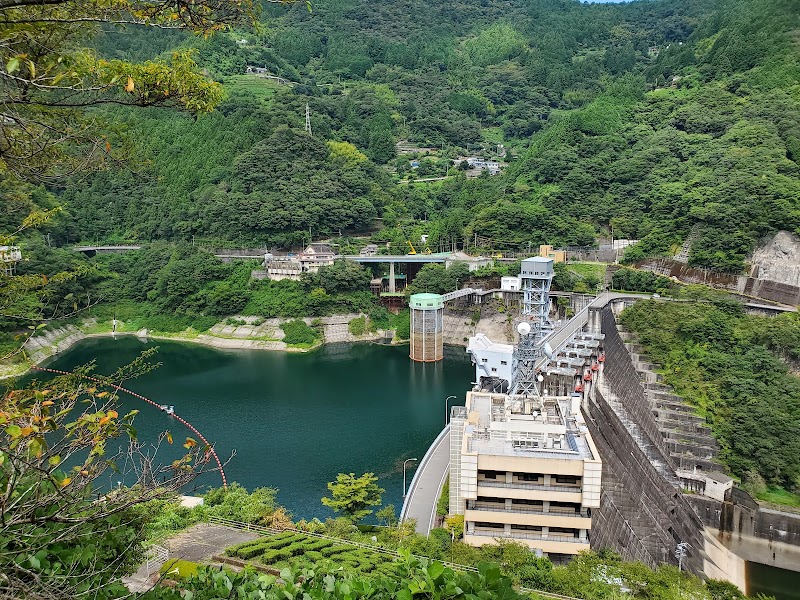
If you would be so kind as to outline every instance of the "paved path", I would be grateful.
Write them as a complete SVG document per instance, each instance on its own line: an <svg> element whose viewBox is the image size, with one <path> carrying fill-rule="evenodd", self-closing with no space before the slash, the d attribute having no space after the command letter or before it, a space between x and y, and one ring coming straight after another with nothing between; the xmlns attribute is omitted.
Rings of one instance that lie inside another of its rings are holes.
<svg viewBox="0 0 800 600"><path fill-rule="evenodd" d="M430 447L417 470L412 481L401 512L401 520L412 518L417 522L416 531L423 535L428 535L433 526L436 516L436 505L449 469L450 449L450 427L448 424Z"/></svg>
<svg viewBox="0 0 800 600"><path fill-rule="evenodd" d="M179 559L202 563L208 563L214 554L221 554L227 547L261 537L259 533L235 529L230 527L200 523L189 528L161 544L169 550L169 559ZM158 579L160 565L151 565L150 573L145 562L132 576L122 578L125 584L131 592L142 593L152 588Z"/></svg>

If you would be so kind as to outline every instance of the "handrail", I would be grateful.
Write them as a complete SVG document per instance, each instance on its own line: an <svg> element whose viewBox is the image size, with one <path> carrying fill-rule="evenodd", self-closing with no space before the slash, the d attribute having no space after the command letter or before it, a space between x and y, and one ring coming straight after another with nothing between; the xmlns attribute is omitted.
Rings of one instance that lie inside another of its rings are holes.
<svg viewBox="0 0 800 600"><path fill-rule="evenodd" d="M572 537L567 537L545 536L541 534L534 534L519 532L513 532L509 533L501 530L495 531L474 530L470 532L465 532L465 535L473 535L485 537L521 539L526 539L542 541L549 541L571 543L589 544L591 540Z"/></svg>
<svg viewBox="0 0 800 600"><path fill-rule="evenodd" d="M498 506L494 507L486 505L476 506L467 506L466 510L471 510L489 512L529 514L558 517L570 517L587 518L590 516L586 513L561 513L552 511L546 512L542 510L514 508L508 508L498 504Z"/></svg>
<svg viewBox="0 0 800 600"><path fill-rule="evenodd" d="M483 479L484 480L478 480L477 485L480 486L505 488L516 489L541 491L562 492L573 492L582 493L582 487L578 486L573 487L558 485L551 485L524 483L510 483L487 480Z"/></svg>

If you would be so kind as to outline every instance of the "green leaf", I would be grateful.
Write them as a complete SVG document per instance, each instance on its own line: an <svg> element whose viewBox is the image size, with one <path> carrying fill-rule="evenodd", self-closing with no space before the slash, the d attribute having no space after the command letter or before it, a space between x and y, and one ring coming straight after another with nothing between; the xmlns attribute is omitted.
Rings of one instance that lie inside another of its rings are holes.
<svg viewBox="0 0 800 600"><path fill-rule="evenodd" d="M11 425L6 428L6 433L13 439L19 437L21 434L21 429L19 426L15 425Z"/></svg>
<svg viewBox="0 0 800 600"><path fill-rule="evenodd" d="M37 557L33 555L29 555L28 560L28 561L34 569L39 569L41 565L40 561Z"/></svg>
<svg viewBox="0 0 800 600"><path fill-rule="evenodd" d="M438 579L444 573L445 567L440 562L436 561L429 566L427 570L430 577L434 580Z"/></svg>
<svg viewBox="0 0 800 600"><path fill-rule="evenodd" d="M19 57L11 57L7 62L6 67L7 73L11 74L18 70L20 62Z"/></svg>

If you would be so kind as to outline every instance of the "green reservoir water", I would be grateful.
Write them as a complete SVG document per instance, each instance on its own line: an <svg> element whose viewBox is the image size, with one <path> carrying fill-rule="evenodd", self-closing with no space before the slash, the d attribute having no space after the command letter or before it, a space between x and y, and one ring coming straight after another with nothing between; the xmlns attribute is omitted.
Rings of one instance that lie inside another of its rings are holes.
<svg viewBox="0 0 800 600"><path fill-rule="evenodd" d="M228 481L237 481L249 489L264 486L279 488L278 500L297 518L327 517L332 513L319 502L327 492L326 484L340 472L376 472L385 491L383 503L394 503L398 512L402 503L402 461L407 458L421 458L444 424L446 396L455 395L462 405L474 373L463 347L446 348L444 361L433 364L413 363L408 357L408 348L365 344L334 344L306 354L240 350L221 350L198 345L159 341L143 342L132 336L86 339L46 365L64 371L96 359L98 373L111 373L150 346L160 346L155 359L164 364L155 371L124 385L160 404L175 404L175 412L198 428L216 449L221 459L237 453L226 468ZM139 440L154 440L163 430L170 430L177 438L188 434L180 423L141 401L122 393L123 409L141 409L136 421ZM202 487L222 485L218 475L206 475L198 481ZM179 448L163 448L163 464L177 456ZM407 473L410 483L414 465L410 463Z"/></svg>
<svg viewBox="0 0 800 600"><path fill-rule="evenodd" d="M786 570L767 565L746 561L745 566L745 575L748 595L754 597L758 592L773 597L777 600L800 600L800 572Z"/></svg>

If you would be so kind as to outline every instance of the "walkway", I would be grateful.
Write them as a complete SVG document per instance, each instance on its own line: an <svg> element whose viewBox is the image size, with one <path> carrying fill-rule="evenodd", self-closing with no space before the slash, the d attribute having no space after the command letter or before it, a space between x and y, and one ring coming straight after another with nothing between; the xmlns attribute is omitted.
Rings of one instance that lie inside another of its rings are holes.
<svg viewBox="0 0 800 600"><path fill-rule="evenodd" d="M225 548L261 537L261 533L244 531L229 527L205 523L199 523L177 534L163 543L169 551L169 560L180 559L205 564L211 562L214 555L222 554ZM134 574L121 579L132 593L143 593L151 589L160 578L159 570L162 564L152 564L143 563Z"/></svg>
<svg viewBox="0 0 800 600"><path fill-rule="evenodd" d="M450 450L450 425L448 424L434 441L426 453L414 475L402 508L400 517L401 521L408 519L416 519L416 531L421 534L427 536L434 525L436 514L436 507L449 468Z"/></svg>

